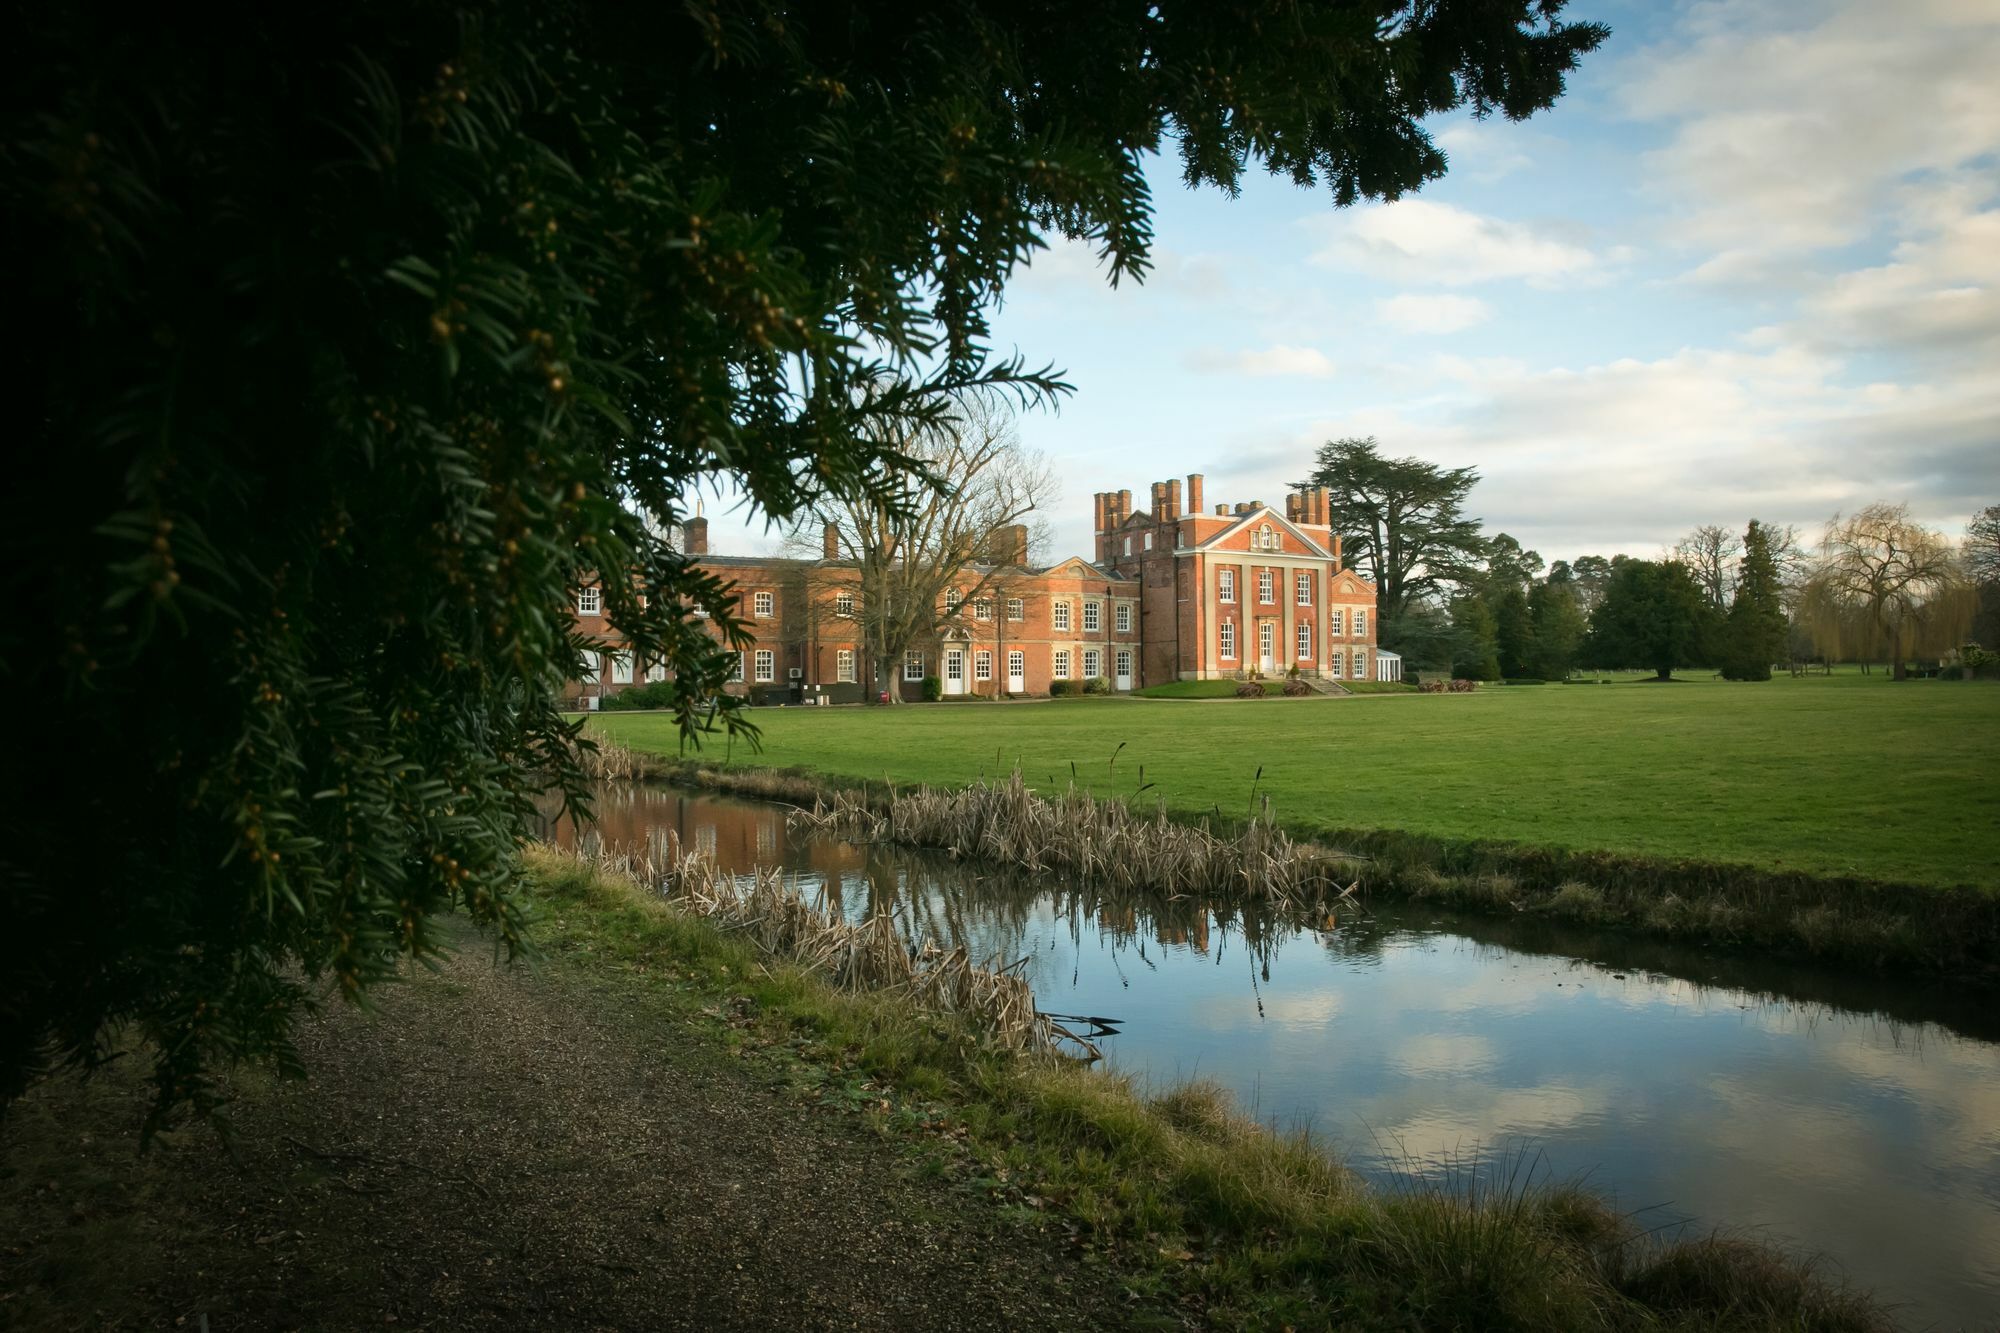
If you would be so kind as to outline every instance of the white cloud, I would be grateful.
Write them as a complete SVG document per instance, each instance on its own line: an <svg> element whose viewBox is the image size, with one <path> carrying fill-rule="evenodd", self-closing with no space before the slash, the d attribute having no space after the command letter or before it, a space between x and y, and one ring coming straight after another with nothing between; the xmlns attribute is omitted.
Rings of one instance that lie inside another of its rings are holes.
<svg viewBox="0 0 2000 1333"><path fill-rule="evenodd" d="M1864 382L1851 375L1847 361L1781 328L1753 348L1688 348L1658 359L1622 358L1576 367L1534 368L1508 358L1436 358L1431 379L1439 391L1427 400L1397 398L1319 419L1248 433L1208 463L1213 491L1250 494L1280 490L1314 446L1337 436L1376 434L1387 452L1479 468L1484 478L1473 496L1472 513L1555 559L1587 552L1647 553L1668 544L1696 523L1740 524L1751 517L1815 529L1832 512L1881 499L1910 500L1924 520L1956 532L1975 501L1992 491L2000 439L2000 380L1972 374L1925 383Z"/></svg>
<svg viewBox="0 0 2000 1333"><path fill-rule="evenodd" d="M1934 234L1899 244L1886 264L1841 274L1806 301L1800 335L1836 346L1869 350L1906 350L1949 362L1974 356L1988 372L2000 350L2000 209L1964 214L1945 223Z"/></svg>
<svg viewBox="0 0 2000 1333"><path fill-rule="evenodd" d="M1621 97L1630 114L1670 125L1670 141L1645 158L1653 186L1675 211L1674 233L1692 245L1753 255L1834 247L1869 235L1886 192L1898 181L1923 173L1955 171L2000 149L2000 0L1841 0L1793 0L1716 0L1691 9L1673 40L1633 53L1620 72Z"/></svg>
<svg viewBox="0 0 2000 1333"><path fill-rule="evenodd" d="M1388 324L1407 332L1441 334L1458 332L1484 322L1492 316L1492 309L1486 302L1473 297L1459 295L1404 293L1377 303L1378 314Z"/></svg>
<svg viewBox="0 0 2000 1333"><path fill-rule="evenodd" d="M1447 153L1452 177L1490 183L1532 165L1534 160L1525 147L1531 135L1525 126L1509 122L1465 120L1448 126L1435 135L1435 142Z"/></svg>
<svg viewBox="0 0 2000 1333"><path fill-rule="evenodd" d="M1329 242L1312 256L1314 263L1356 270L1391 280L1463 285L1506 279L1525 279L1543 286L1594 275L1602 260L1587 247L1526 225L1423 199L1405 199L1393 203L1364 206L1343 217L1312 220L1330 231Z"/></svg>
<svg viewBox="0 0 2000 1333"><path fill-rule="evenodd" d="M1195 352L1188 359L1191 369L1209 373L1231 373L1257 377L1291 376L1295 377L1326 378L1335 374L1335 367L1331 360L1316 348L1278 344L1262 349L1228 352L1211 348Z"/></svg>

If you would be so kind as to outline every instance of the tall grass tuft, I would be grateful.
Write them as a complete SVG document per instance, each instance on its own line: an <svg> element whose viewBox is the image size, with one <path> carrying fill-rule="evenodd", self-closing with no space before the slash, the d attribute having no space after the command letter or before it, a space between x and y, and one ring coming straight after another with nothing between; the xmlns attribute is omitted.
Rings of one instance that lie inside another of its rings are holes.
<svg viewBox="0 0 2000 1333"><path fill-rule="evenodd" d="M921 1012L953 1016L1004 1048L1029 1053L1072 1051L1096 1059L1100 1052L1086 1037L1037 1009L1029 982L1011 968L995 969L973 965L963 945L946 950L929 941L914 949L905 943L889 914L876 914L860 925L850 924L801 896L777 867L761 867L749 876L725 872L704 854L682 853L672 834L655 835L640 848L610 849L599 839L586 837L576 851L549 847L548 855L573 859L596 871L659 886L666 899L681 910L749 937L765 956L788 961L846 991L899 993Z"/></svg>
<svg viewBox="0 0 2000 1333"><path fill-rule="evenodd" d="M855 841L888 841L1065 877L1117 891L1142 891L1169 895L1221 895L1261 903L1283 912L1315 912L1352 891L1354 863L1338 853L1294 841L1260 809L1232 836L1216 836L1205 820L1189 824L1169 817L1163 802L1150 812L1136 812L1126 800L1096 797L1072 783L1049 798L1030 790L1018 768L1006 778L949 790L926 787L891 792L886 808L850 791L836 790L793 818L810 829Z"/></svg>

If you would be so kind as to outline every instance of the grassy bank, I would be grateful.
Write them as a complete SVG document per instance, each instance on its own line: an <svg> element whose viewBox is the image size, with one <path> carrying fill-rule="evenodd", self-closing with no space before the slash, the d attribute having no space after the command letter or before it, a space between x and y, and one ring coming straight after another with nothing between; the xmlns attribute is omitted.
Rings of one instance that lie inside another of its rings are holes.
<svg viewBox="0 0 2000 1333"><path fill-rule="evenodd" d="M229 1083L233 1149L199 1126L163 1134L145 1155L135 1145L147 1098L142 1061L116 1061L94 1080L51 1079L14 1106L0 1138L0 1325L39 1329L425 1326L431 1328L1094 1327L1870 1330L1890 1327L1869 1299L1822 1285L1807 1267L1757 1243L1711 1236L1671 1245L1636 1229L1582 1189L1543 1185L1374 1191L1302 1137L1276 1137L1241 1119L1218 1091L1197 1084L1147 1098L1116 1077L991 1041L967 1020L924 1011L906 994L848 990L764 952L749 931L686 912L630 880L540 849L529 852L537 965L498 967L470 928L449 928L454 955L384 990L368 1015L336 1001L301 1029L304 1083L238 1070Z"/></svg>
<svg viewBox="0 0 2000 1333"><path fill-rule="evenodd" d="M1038 786L1071 777L1105 795L1131 793L1145 778L1178 815L1244 811L1253 793L1269 797L1283 826L1304 837L1381 830L1452 842L1489 842L1946 887L2000 886L2000 787L1979 780L2000 727L2000 689L1978 683L1904 682L1843 676L1746 684L1703 681L1489 689L1465 696L1400 695L1390 700L1272 699L1189 710L1166 701L1088 700L994 710L913 706L889 709L761 710L762 752L704 750L704 764L797 767L854 779L952 785L1019 767ZM592 725L625 745L676 755L680 741L663 714L600 717Z"/></svg>
<svg viewBox="0 0 2000 1333"><path fill-rule="evenodd" d="M1757 1244L1717 1237L1657 1244L1582 1189L1539 1185L1374 1192L1302 1136L1278 1137L1242 1119L1218 1090L1198 1083L1146 1098L1121 1079L1071 1063L1007 1053L960 1025L920 1013L895 997L839 992L794 967L767 964L747 940L679 914L635 883L541 852L533 862L562 931L557 945L685 1007L688 986L733 999L727 1040L771 1063L796 1087L821 1090L858 1071L882 1090L865 1112L883 1133L904 1142L933 1175L966 1178L1025 1218L1058 1218L1132 1290L1213 1324L1262 1327L1703 1328L1858 1329L1888 1326L1864 1298L1819 1285L1806 1267Z"/></svg>
<svg viewBox="0 0 2000 1333"><path fill-rule="evenodd" d="M968 717L947 709L765 711L763 751L701 754L699 765L671 758L678 743L664 717L598 719L598 733L656 755L657 769L697 783L809 802L828 785L931 782L954 787L1021 762L1024 773L1047 792L1075 783L1104 795L1132 794L1223 831L1242 826L1254 798L1288 834L1366 856L1356 873L1368 887L1481 911L1541 913L1583 924L1776 951L1879 969L1920 969L1990 980L2000 965L2000 869L1990 831L2000 817L1991 785L1913 773L1899 780L1871 780L1875 753L1928 744L1945 771L1975 773L2000 708L2000 691L1951 683L1892 684L1840 677L1757 686L1612 684L1596 690L1557 686L1387 700L1276 700L1193 708L1173 702L1082 701ZM1787 790L1758 781L1776 767L1790 773ZM1784 758L1779 746L1816 746L1811 758Z"/></svg>

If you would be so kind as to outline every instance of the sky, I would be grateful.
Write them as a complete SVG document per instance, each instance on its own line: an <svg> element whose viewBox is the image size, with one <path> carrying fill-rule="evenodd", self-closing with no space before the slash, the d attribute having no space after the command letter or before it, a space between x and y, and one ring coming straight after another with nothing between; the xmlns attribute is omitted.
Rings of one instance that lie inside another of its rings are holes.
<svg viewBox="0 0 2000 1333"><path fill-rule="evenodd" d="M1572 0L1568 17L1612 26L1554 109L1521 123L1442 116L1428 126L1451 160L1448 176L1397 202L1334 209L1329 193L1255 175L1236 199L1183 187L1172 158L1154 162L1155 268L1143 285L1111 288L1089 247L1059 243L1017 274L995 319L995 349L1060 367L1078 390L1056 410L1024 418L1023 439L1052 459L1063 493L1048 510L1056 556L1089 552L1092 493L1130 487L1143 508L1150 482L1202 471L1208 503L1280 499L1327 439L1375 435L1384 453L1479 469L1469 512L1553 560L1592 553L1654 556L1697 523L1797 522L1812 536L1832 513L1886 499L1954 535L2000 492L2000 0ZM713 550L770 550L774 538L711 504Z"/></svg>

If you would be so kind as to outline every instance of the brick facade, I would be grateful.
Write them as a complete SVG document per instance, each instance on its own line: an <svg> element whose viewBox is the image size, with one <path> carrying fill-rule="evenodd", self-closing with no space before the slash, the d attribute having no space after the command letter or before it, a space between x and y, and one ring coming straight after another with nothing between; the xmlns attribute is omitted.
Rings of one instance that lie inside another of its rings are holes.
<svg viewBox="0 0 2000 1333"><path fill-rule="evenodd" d="M1115 692L1178 680L1298 673L1333 679L1373 678L1375 588L1341 563L1341 540L1327 526L1328 494L1322 490L1289 495L1282 514L1256 502L1200 514L1203 478L1188 477L1186 512L1180 480L1154 484L1150 509L1133 511L1130 490L1097 494L1095 560L1073 557L1039 569L1026 565L1024 529L999 534L1018 561L968 569L958 609L943 632L911 651L911 662L893 664L892 687L905 699L921 699L925 676L939 677L947 694L1048 694L1053 681L1101 679ZM857 568L837 555L830 535L821 559L726 556L707 553L706 522L696 517L686 527L687 550L732 584L738 613L754 640L730 689L770 702L858 702L872 697L876 669L857 618L861 597ZM600 655L598 678L571 684L572 698L612 694L660 675L611 651ZM616 643L588 586L578 594L578 627L586 634Z"/></svg>

